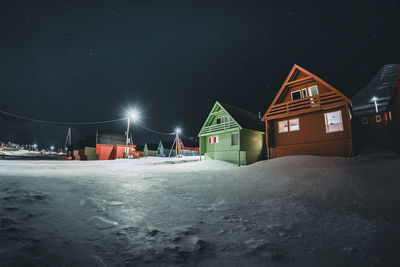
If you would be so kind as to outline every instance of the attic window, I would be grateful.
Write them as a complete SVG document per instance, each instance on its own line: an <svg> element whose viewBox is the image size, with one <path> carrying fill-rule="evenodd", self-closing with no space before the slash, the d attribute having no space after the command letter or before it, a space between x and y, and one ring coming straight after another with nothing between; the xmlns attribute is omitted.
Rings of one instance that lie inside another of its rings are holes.
<svg viewBox="0 0 400 267"><path fill-rule="evenodd" d="M291 92L291 96L293 101L296 100L301 99L301 92L302 91L299 90Z"/></svg>
<svg viewBox="0 0 400 267"><path fill-rule="evenodd" d="M326 133L329 133L343 131L343 123L342 118L341 111L334 111L336 112L332 112L326 113L324 115L325 117Z"/></svg>
<svg viewBox="0 0 400 267"><path fill-rule="evenodd" d="M367 117L363 117L362 120L362 125L367 125L368 123L368 118Z"/></svg>
<svg viewBox="0 0 400 267"><path fill-rule="evenodd" d="M223 118L217 118L216 120L216 124L220 124L223 123Z"/></svg>
<svg viewBox="0 0 400 267"><path fill-rule="evenodd" d="M376 115L376 121L377 123L381 122L381 116L380 115Z"/></svg>
<svg viewBox="0 0 400 267"><path fill-rule="evenodd" d="M303 90L302 88L302 97L304 98L308 97L307 90L305 87Z"/></svg>

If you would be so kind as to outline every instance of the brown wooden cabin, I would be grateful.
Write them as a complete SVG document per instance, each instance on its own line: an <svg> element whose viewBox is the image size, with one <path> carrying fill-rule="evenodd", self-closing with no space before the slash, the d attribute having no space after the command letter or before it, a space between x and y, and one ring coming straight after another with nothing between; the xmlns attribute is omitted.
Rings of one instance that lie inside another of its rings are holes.
<svg viewBox="0 0 400 267"><path fill-rule="evenodd" d="M369 146L394 147L400 151L400 143L399 139L400 133L400 65L392 64L382 66L368 85L359 91L352 99L352 110L353 118L352 122L354 138L354 144L357 151L365 149Z"/></svg>
<svg viewBox="0 0 400 267"><path fill-rule="evenodd" d="M265 123L267 143L267 154L269 159L289 155L305 155L303 154L338 156L349 157L353 154L352 147L351 117L349 107L352 101L332 86L318 77L297 65L294 65L275 98L262 118Z"/></svg>

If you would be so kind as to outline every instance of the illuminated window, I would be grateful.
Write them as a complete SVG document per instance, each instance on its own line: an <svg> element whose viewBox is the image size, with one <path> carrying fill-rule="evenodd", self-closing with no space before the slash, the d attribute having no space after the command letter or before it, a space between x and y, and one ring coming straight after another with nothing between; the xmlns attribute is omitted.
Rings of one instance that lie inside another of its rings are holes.
<svg viewBox="0 0 400 267"><path fill-rule="evenodd" d="M219 138L220 137L216 136L214 138L214 143L219 143Z"/></svg>
<svg viewBox="0 0 400 267"><path fill-rule="evenodd" d="M380 115L376 115L376 121L377 123L381 122L381 116Z"/></svg>
<svg viewBox="0 0 400 267"><path fill-rule="evenodd" d="M239 139L239 134L237 133L235 133L231 135L231 145L234 146L234 145L238 145Z"/></svg>
<svg viewBox="0 0 400 267"><path fill-rule="evenodd" d="M213 143L213 138L211 137L208 138L208 143L211 144Z"/></svg>
<svg viewBox="0 0 400 267"><path fill-rule="evenodd" d="M362 119L362 123L363 125L367 125L368 123L368 118L367 117L363 117Z"/></svg>
<svg viewBox="0 0 400 267"><path fill-rule="evenodd" d="M283 133L288 132L288 121L286 120L284 121L279 121L278 124L278 131L279 133Z"/></svg>
<svg viewBox="0 0 400 267"><path fill-rule="evenodd" d="M342 118L341 111L334 111L336 112L325 113L324 115L325 117L326 133L336 132L343 131L343 123Z"/></svg>
<svg viewBox="0 0 400 267"><path fill-rule="evenodd" d="M292 100L296 100L301 99L301 92L302 91L299 90L291 92L291 94Z"/></svg>
<svg viewBox="0 0 400 267"><path fill-rule="evenodd" d="M302 88L302 97L304 98L308 97L307 90L305 87L303 90Z"/></svg>
<svg viewBox="0 0 400 267"><path fill-rule="evenodd" d="M295 119L293 119L289 120L289 131L298 131L300 130L299 123L299 119L297 118Z"/></svg>
<svg viewBox="0 0 400 267"><path fill-rule="evenodd" d="M319 94L318 90L318 86L317 85L313 85L315 86L308 87L308 95L310 96L314 96Z"/></svg>

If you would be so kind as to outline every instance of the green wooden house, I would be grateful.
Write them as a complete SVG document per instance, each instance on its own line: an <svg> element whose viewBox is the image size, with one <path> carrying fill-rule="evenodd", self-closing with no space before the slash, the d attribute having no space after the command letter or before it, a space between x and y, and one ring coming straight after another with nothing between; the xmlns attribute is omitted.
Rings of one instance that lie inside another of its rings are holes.
<svg viewBox="0 0 400 267"><path fill-rule="evenodd" d="M260 160L264 159L265 137L264 126L257 115L243 109L224 104L217 101L214 105L211 111L203 125L198 136L200 140L200 152L205 155L206 160L208 158L230 162L242 165L250 164Z"/></svg>
<svg viewBox="0 0 400 267"><path fill-rule="evenodd" d="M148 143L146 142L143 149L144 155L145 157L150 156L157 156L157 150L158 146L155 144Z"/></svg>

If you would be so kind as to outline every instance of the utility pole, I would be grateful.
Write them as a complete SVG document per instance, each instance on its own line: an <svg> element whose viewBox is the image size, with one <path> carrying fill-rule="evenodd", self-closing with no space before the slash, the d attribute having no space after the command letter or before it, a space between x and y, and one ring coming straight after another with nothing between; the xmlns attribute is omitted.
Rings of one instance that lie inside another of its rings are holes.
<svg viewBox="0 0 400 267"><path fill-rule="evenodd" d="M72 143L71 138L71 128L69 128L68 131L64 147L66 149L68 149L69 145L70 147Z"/></svg>
<svg viewBox="0 0 400 267"><path fill-rule="evenodd" d="M128 121L126 134L126 138L125 153L125 158L128 158L128 154L129 150L128 145L129 134L129 130L131 119L131 113L128 118Z"/></svg>

